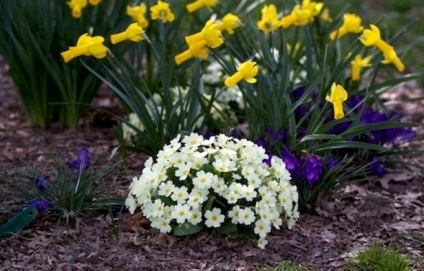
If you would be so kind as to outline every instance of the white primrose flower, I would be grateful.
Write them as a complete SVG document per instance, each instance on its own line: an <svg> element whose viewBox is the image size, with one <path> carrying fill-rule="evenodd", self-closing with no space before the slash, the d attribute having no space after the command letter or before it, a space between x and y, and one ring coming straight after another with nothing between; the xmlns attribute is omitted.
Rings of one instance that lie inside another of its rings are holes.
<svg viewBox="0 0 424 271"><path fill-rule="evenodd" d="M192 166L190 162L185 162L187 163L180 164L177 169L175 173L175 176L179 178L180 182L181 181L185 180L188 176L192 167Z"/></svg>
<svg viewBox="0 0 424 271"><path fill-rule="evenodd" d="M175 167L179 167L185 164L187 164L187 161L189 161L188 156L186 153L178 152L179 153L174 153L173 155L169 157L169 162Z"/></svg>
<svg viewBox="0 0 424 271"><path fill-rule="evenodd" d="M160 199L156 199L151 206L151 212L150 216L153 217L159 217L163 215L164 209L164 204Z"/></svg>
<svg viewBox="0 0 424 271"><path fill-rule="evenodd" d="M266 238L267 235L270 231L271 233L271 226L269 221L259 220L258 219L255 223L255 225L254 232L259 235L260 238Z"/></svg>
<svg viewBox="0 0 424 271"><path fill-rule="evenodd" d="M189 218L188 222L194 225L196 225L200 223L201 221L202 223L202 216L201 209L192 209L192 215L190 219Z"/></svg>
<svg viewBox="0 0 424 271"><path fill-rule="evenodd" d="M271 167L263 161L267 156L264 149L245 139L240 140L223 135L214 136L206 140L201 135L194 134L184 137L177 137L158 154L156 160L148 159L140 177L134 177L130 187L130 191L125 203L132 214L139 207L145 217L151 221L151 226L165 233L172 232L173 227L177 224L188 222L194 225L202 224L209 228L220 227L227 217L235 224L252 225L252 231L259 237L258 246L264 248L267 243L266 238L272 227L279 229L284 223L289 229L293 227L299 216L297 208L298 194L296 187L290 183L290 175L287 171L284 162L278 158L271 158ZM212 210L203 211L205 202L213 203ZM223 209L216 208L216 204L226 204ZM174 201L174 205L166 205L167 200Z"/></svg>
<svg viewBox="0 0 424 271"><path fill-rule="evenodd" d="M198 195L201 200L202 203L208 199L209 191L209 189L202 189L198 187L194 187L191 192L191 195Z"/></svg>
<svg viewBox="0 0 424 271"><path fill-rule="evenodd" d="M172 228L170 225L170 220L162 217L153 217L151 218L150 219L152 228L160 229L158 230L163 233L167 233L171 232Z"/></svg>
<svg viewBox="0 0 424 271"><path fill-rule="evenodd" d="M228 172L236 170L236 163L233 161L229 159L223 158L225 159L216 159L212 164L215 168L217 170L220 172Z"/></svg>
<svg viewBox="0 0 424 271"><path fill-rule="evenodd" d="M188 198L187 204L191 206L193 208L199 208L199 206L203 203L203 199L202 196L196 193L190 193L189 197Z"/></svg>
<svg viewBox="0 0 424 271"><path fill-rule="evenodd" d="M209 172L206 172L202 170L200 171L198 171L196 175L193 179L193 185L201 189L209 189L214 183L217 178L216 177L216 176Z"/></svg>
<svg viewBox="0 0 424 271"><path fill-rule="evenodd" d="M176 202L181 204L185 202L185 201L188 197L188 188L183 186L181 187L175 187L171 195L171 199Z"/></svg>
<svg viewBox="0 0 424 271"><path fill-rule="evenodd" d="M276 207L277 200L274 196L274 195L273 191L270 191L270 192L264 195L261 200L264 204L265 205L269 207Z"/></svg>
<svg viewBox="0 0 424 271"><path fill-rule="evenodd" d="M240 224L250 225L251 224L255 221L255 213L249 208L240 208L239 212L238 213L238 220Z"/></svg>
<svg viewBox="0 0 424 271"><path fill-rule="evenodd" d="M133 196L129 195L125 202L126 207L128 208L130 213L133 214L134 214L135 210L137 207L136 201Z"/></svg>
<svg viewBox="0 0 424 271"><path fill-rule="evenodd" d="M185 145L183 149L195 149L200 146L203 142L203 136L200 135L196 133L193 133L183 138L182 142Z"/></svg>
<svg viewBox="0 0 424 271"><path fill-rule="evenodd" d="M255 170L253 166L251 165L244 165L241 172L244 177L249 183L250 185L253 179L253 184L257 183L257 179L259 179L259 177L255 172Z"/></svg>
<svg viewBox="0 0 424 271"><path fill-rule="evenodd" d="M237 205L235 205L228 213L228 217L231 218L231 222L234 224L238 224L239 222L238 218L239 216L240 207Z"/></svg>
<svg viewBox="0 0 424 271"><path fill-rule="evenodd" d="M272 222L273 226L277 229L279 230L281 225L283 224L283 221L281 217L274 217L271 222Z"/></svg>
<svg viewBox="0 0 424 271"><path fill-rule="evenodd" d="M272 181L274 180L268 182L268 191L274 194L275 193L280 190L280 186L278 182L276 181Z"/></svg>
<svg viewBox="0 0 424 271"><path fill-rule="evenodd" d="M166 181L168 182L163 182L159 185L159 189L158 194L160 195L169 197L175 188L174 183L173 185L172 181Z"/></svg>
<svg viewBox="0 0 424 271"><path fill-rule="evenodd" d="M287 192L279 194L278 199L282 207L286 210L291 210L293 207L293 201L291 196L288 191Z"/></svg>
<svg viewBox="0 0 424 271"><path fill-rule="evenodd" d="M171 215L172 215L172 218L176 220L177 223L181 224L188 220L192 217L192 213L190 210L190 206L186 204L177 204L174 209Z"/></svg>
<svg viewBox="0 0 424 271"><path fill-rule="evenodd" d="M191 164L192 168L196 170L200 170L203 165L209 163L209 160L204 156L207 156L207 153L205 152L202 153L196 152L188 156L189 161Z"/></svg>
<svg viewBox="0 0 424 271"><path fill-rule="evenodd" d="M177 142L174 142L170 141L172 142L168 145L165 145L163 149L164 150L159 151L157 157L161 160L168 161L170 157L172 157L177 151L181 146L181 143ZM177 138L179 138L178 136Z"/></svg>
<svg viewBox="0 0 424 271"><path fill-rule="evenodd" d="M172 212L174 211L175 207L176 206L171 206L165 205L163 215L163 217L169 220L172 220Z"/></svg>
<svg viewBox="0 0 424 271"><path fill-rule="evenodd" d="M208 227L213 227L218 228L224 222L225 218L225 216L221 214L221 210L218 208L214 208L211 210L207 210L204 215L206 219L205 224Z"/></svg>
<svg viewBox="0 0 424 271"><path fill-rule="evenodd" d="M261 239L258 239L258 247L262 249L266 248L265 247L268 243L269 242L265 239L263 238L259 238Z"/></svg>

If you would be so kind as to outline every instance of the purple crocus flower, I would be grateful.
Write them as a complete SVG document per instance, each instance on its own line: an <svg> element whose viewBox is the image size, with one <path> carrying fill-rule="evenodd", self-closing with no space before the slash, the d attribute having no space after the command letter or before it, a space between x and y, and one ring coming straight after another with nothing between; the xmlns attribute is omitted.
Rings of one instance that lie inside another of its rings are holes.
<svg viewBox="0 0 424 271"><path fill-rule="evenodd" d="M298 140L300 140L304 137L306 136L306 132L307 132L306 128L302 127L301 126L298 130L297 136Z"/></svg>
<svg viewBox="0 0 424 271"><path fill-rule="evenodd" d="M267 149L268 145L265 139L264 138L261 138L257 139L253 142L257 145L265 149L266 151Z"/></svg>
<svg viewBox="0 0 424 271"><path fill-rule="evenodd" d="M241 139L242 137L242 131L241 133L240 129L236 128L234 129L232 129L230 133L230 136L234 138Z"/></svg>
<svg viewBox="0 0 424 271"><path fill-rule="evenodd" d="M46 189L48 177L43 175L36 177L27 176L27 178L37 185L38 189L41 191L45 190Z"/></svg>
<svg viewBox="0 0 424 271"><path fill-rule="evenodd" d="M281 151L281 157L283 160L285 164L287 169L290 173L294 181L299 181L301 178L301 170L300 159L293 153L289 150L285 150Z"/></svg>
<svg viewBox="0 0 424 271"><path fill-rule="evenodd" d="M268 137L270 142L277 142L286 143L287 135L287 130L285 129L278 130L277 132L273 129L271 125L269 127L268 125L267 131Z"/></svg>
<svg viewBox="0 0 424 271"><path fill-rule="evenodd" d="M351 121L345 121L337 124L332 127L329 132L332 134L338 135L344 132L349 128L352 123Z"/></svg>
<svg viewBox="0 0 424 271"><path fill-rule="evenodd" d="M214 133L210 130L206 129L202 134L202 135L204 138L205 139L210 139L213 135L214 137Z"/></svg>
<svg viewBox="0 0 424 271"><path fill-rule="evenodd" d="M319 180L321 180L323 172L323 163L322 159L315 155L310 155L306 160L303 166L302 170L302 174L304 178L309 184L311 187L315 185Z"/></svg>
<svg viewBox="0 0 424 271"><path fill-rule="evenodd" d="M326 164L326 168L328 169L332 169L338 167L342 165L342 161L340 159L333 155L331 155L327 157Z"/></svg>
<svg viewBox="0 0 424 271"><path fill-rule="evenodd" d="M297 120L301 120L303 118L308 114L310 109L306 106L305 105L302 105L298 106L295 110L295 115ZM306 118L309 119L309 117Z"/></svg>
<svg viewBox="0 0 424 271"><path fill-rule="evenodd" d="M292 96L293 94L293 99L296 101L300 99L301 99L305 92L306 88L304 86L300 86L302 87L299 87L293 90Z"/></svg>
<svg viewBox="0 0 424 271"><path fill-rule="evenodd" d="M381 161L377 155L374 155L373 160L370 165L372 169L377 176L381 177L387 173L387 172L383 166Z"/></svg>
<svg viewBox="0 0 424 271"><path fill-rule="evenodd" d="M361 96L357 95L353 95L349 97L349 98L346 102L346 103L351 109L355 108L354 111L355 113L359 113L362 109L365 103L362 101L365 99Z"/></svg>
<svg viewBox="0 0 424 271"><path fill-rule="evenodd" d="M262 161L265 163L270 167L272 164L271 163L272 157L275 155L269 154L268 153L268 157Z"/></svg>
<svg viewBox="0 0 424 271"><path fill-rule="evenodd" d="M81 172L86 169L91 165L91 161L89 155L89 151L86 147L82 148L81 149L77 159L68 164L71 168L79 170Z"/></svg>
<svg viewBox="0 0 424 271"><path fill-rule="evenodd" d="M37 199L31 199L33 200L29 201L29 205L31 205L35 206L38 210L39 213L42 213L47 210L52 208L53 206L47 201L39 199L35 198Z"/></svg>
<svg viewBox="0 0 424 271"><path fill-rule="evenodd" d="M405 142L413 140L416 136L416 131L414 130L410 127L407 127L403 128L398 128L397 135L392 142L394 145L398 145Z"/></svg>

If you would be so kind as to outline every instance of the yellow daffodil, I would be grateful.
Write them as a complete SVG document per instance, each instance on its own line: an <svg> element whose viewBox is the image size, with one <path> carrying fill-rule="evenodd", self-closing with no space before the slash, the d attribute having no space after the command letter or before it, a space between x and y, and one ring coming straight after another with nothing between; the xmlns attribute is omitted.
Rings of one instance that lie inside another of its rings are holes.
<svg viewBox="0 0 424 271"><path fill-rule="evenodd" d="M382 62L382 63L387 64L393 63L399 72L403 72L405 68L404 64L402 62L397 55L395 50L392 48L391 50L387 50L384 52L383 53L384 59Z"/></svg>
<svg viewBox="0 0 424 271"><path fill-rule="evenodd" d="M224 41L222 37L221 32L217 27L217 25L212 20L208 20L205 25L201 31L195 34L188 36L185 37L186 43L190 46L197 44L197 47L202 47L198 44L202 44L202 46L206 46L211 48L215 48L218 47L223 44Z"/></svg>
<svg viewBox="0 0 424 271"><path fill-rule="evenodd" d="M151 19L154 20L160 20L164 23L168 22L172 22L175 18L174 14L171 11L169 7L169 4L159 0L158 3L150 8L151 14Z"/></svg>
<svg viewBox="0 0 424 271"><path fill-rule="evenodd" d="M136 6L127 6L127 8L126 13L136 21L143 29L147 28L148 24L148 22L145 17L145 14L147 10L146 6L144 3L140 3L140 5Z"/></svg>
<svg viewBox="0 0 424 271"><path fill-rule="evenodd" d="M101 0L89 0L90 5L96 6L101 3Z"/></svg>
<svg viewBox="0 0 424 271"><path fill-rule="evenodd" d="M82 14L82 9L87 6L87 0L72 0L68 2L67 3L67 4L70 8L72 11L72 16L75 18L80 18Z"/></svg>
<svg viewBox="0 0 424 271"><path fill-rule="evenodd" d="M322 12L320 16L321 20L325 21L326 22L332 22L333 20L330 15L329 9L327 8L325 8Z"/></svg>
<svg viewBox="0 0 424 271"><path fill-rule="evenodd" d="M280 26L280 22L278 18L277 10L275 5L271 4L272 5L265 5L261 11L262 17L261 15L261 20L257 22L257 27L265 33L273 32L275 30Z"/></svg>
<svg viewBox="0 0 424 271"><path fill-rule="evenodd" d="M386 64L393 63L399 72L403 72L405 67L397 55L395 49L391 45L384 41L381 37L379 28L376 26L371 24L369 29L365 29L361 37L360 36L360 41L366 46L376 46L383 54L384 58L385 59L381 62Z"/></svg>
<svg viewBox="0 0 424 271"><path fill-rule="evenodd" d="M217 4L218 0L197 0L193 2L186 5L186 8L189 13L192 13L197 10L203 7L205 7L209 8L213 7Z"/></svg>
<svg viewBox="0 0 424 271"><path fill-rule="evenodd" d="M221 31L226 31L230 34L232 34L234 33L234 29L240 26L241 24L239 17L231 13L227 13L222 19L222 20L216 23L216 28Z"/></svg>
<svg viewBox="0 0 424 271"><path fill-rule="evenodd" d="M111 35L111 41L113 45L122 41L129 40L136 42L140 41L144 38L143 34L144 34L143 28L137 23L133 23L128 26L126 30L120 33L114 34Z"/></svg>
<svg viewBox="0 0 424 271"><path fill-rule="evenodd" d="M368 57L363 58L359 55L356 55L354 59L351 63L351 70L352 74L351 78L353 81L357 81L360 80L360 72L362 68L370 66L371 56L366 56Z"/></svg>
<svg viewBox="0 0 424 271"><path fill-rule="evenodd" d="M304 0L301 5L295 5L291 12L287 15L281 18L281 26L286 29L292 25L299 26L304 26L313 20L314 17L320 13L324 3L318 3L308 0Z"/></svg>
<svg viewBox="0 0 424 271"><path fill-rule="evenodd" d="M225 80L225 85L230 88L234 86L239 82L244 79L245 80L249 83L255 83L257 80L253 77L257 75L258 71L258 67L256 66L256 62L249 60L245 62L240 64L237 70L238 71Z"/></svg>
<svg viewBox="0 0 424 271"><path fill-rule="evenodd" d="M346 90L340 85L339 85L334 82L331 87L331 92L329 97L327 94L326 99L327 101L333 104L334 115L334 119L339 120L337 119L342 119L344 116L343 106L343 102L347 100L348 96L348 94Z"/></svg>
<svg viewBox="0 0 424 271"><path fill-rule="evenodd" d="M355 14L349 14L351 13L347 14L343 14L343 24L336 30L331 33L330 34L330 39L334 41L334 40L342 38L345 35L349 33L359 33L363 31L362 22L361 18Z"/></svg>
<svg viewBox="0 0 424 271"><path fill-rule="evenodd" d="M289 15L284 16L281 20L281 26L286 29L292 25L301 26L303 26L307 24L313 20L314 14L313 10L309 9L305 9L298 5L296 5L293 9Z"/></svg>
<svg viewBox="0 0 424 271"><path fill-rule="evenodd" d="M186 41L189 46L189 49L175 56L175 62L179 65L184 62L194 57L203 59L207 57L209 52L206 47L215 48L221 45L224 41L221 35L221 31L217 27L217 26L212 20L208 20L205 25L201 31L192 35L184 37Z"/></svg>
<svg viewBox="0 0 424 271"><path fill-rule="evenodd" d="M370 25L370 29L365 29L363 32L362 36L360 37L360 41L366 46L377 46L377 42L378 44L381 40L381 37L379 28L376 26L372 24Z"/></svg>
<svg viewBox="0 0 424 271"><path fill-rule="evenodd" d="M302 3L302 9L311 11L312 18L313 17L317 16L321 11L323 7L323 3L319 3L308 0L303 0Z"/></svg>
<svg viewBox="0 0 424 271"><path fill-rule="evenodd" d="M206 47L204 45L203 47L189 46L189 49L175 56L175 61L177 65L179 65L188 60L192 58L198 58L205 59L208 55L209 53Z"/></svg>
<svg viewBox="0 0 424 271"><path fill-rule="evenodd" d="M76 46L70 47L67 51L60 53L66 63L72 59L84 55L91 55L97 58L101 58L105 57L108 49L104 44L103 46L104 38L100 36L91 37L86 33L79 37Z"/></svg>

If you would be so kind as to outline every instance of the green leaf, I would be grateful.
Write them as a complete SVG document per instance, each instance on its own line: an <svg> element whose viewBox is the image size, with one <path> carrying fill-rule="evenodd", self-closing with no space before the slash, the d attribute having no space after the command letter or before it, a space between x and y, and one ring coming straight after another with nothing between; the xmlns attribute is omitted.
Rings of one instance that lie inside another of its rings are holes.
<svg viewBox="0 0 424 271"><path fill-rule="evenodd" d="M309 151L313 152L317 152L322 151L333 149L362 149L380 151L387 151L387 148L377 145L368 143L353 141L338 141L334 142L329 142L315 146L310 148Z"/></svg>
<svg viewBox="0 0 424 271"><path fill-rule="evenodd" d="M156 199L160 199L161 201L167 205L172 206L176 204L177 203L170 198L165 196L158 195L154 195L156 196L152 196L152 200L154 201Z"/></svg>
<svg viewBox="0 0 424 271"><path fill-rule="evenodd" d="M223 223L222 223L220 227L215 229L217 230L217 231L223 234L229 235L233 235L237 233L238 233L238 229L237 225L231 222L232 221L227 221Z"/></svg>
<svg viewBox="0 0 424 271"><path fill-rule="evenodd" d="M343 138L348 138L359 135L364 134L368 132L387 129L395 128L399 128L412 127L415 125L408 123L397 122L389 121L385 121L387 122L377 123L373 123L361 125L359 125L346 131L339 135Z"/></svg>
<svg viewBox="0 0 424 271"><path fill-rule="evenodd" d="M312 135L308 135L302 138L300 142L301 143L306 141L323 140L327 140L342 139L339 135L329 134L314 134Z"/></svg>
<svg viewBox="0 0 424 271"><path fill-rule="evenodd" d="M213 166L210 164L203 164L201 168L201 170L206 171L204 172L209 172L214 173L216 171L214 167L215 166Z"/></svg>
<svg viewBox="0 0 424 271"><path fill-rule="evenodd" d="M173 229L173 234L176 236L185 236L194 234L199 232L203 229L203 225L199 223L199 224L194 225L188 222L186 222L177 226Z"/></svg>
<svg viewBox="0 0 424 271"><path fill-rule="evenodd" d="M212 196L205 205L203 209L203 212L205 212L212 209L212 206L216 198L215 196Z"/></svg>

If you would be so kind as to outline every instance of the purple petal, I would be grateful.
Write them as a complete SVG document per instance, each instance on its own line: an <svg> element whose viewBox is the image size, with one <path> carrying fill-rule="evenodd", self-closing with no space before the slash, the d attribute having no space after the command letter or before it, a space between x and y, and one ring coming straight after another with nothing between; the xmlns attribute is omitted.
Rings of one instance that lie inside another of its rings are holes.
<svg viewBox="0 0 424 271"><path fill-rule="evenodd" d="M44 200L36 199L34 199L30 201L29 204L34 206L38 209L39 213L42 213L47 210L52 208L53 206L48 202Z"/></svg>
<svg viewBox="0 0 424 271"><path fill-rule="evenodd" d="M304 178L309 184L312 188L317 182L321 180L323 172L323 163L322 159L315 155L310 155L306 160L303 166L302 170L302 174Z"/></svg>
<svg viewBox="0 0 424 271"><path fill-rule="evenodd" d="M47 183L47 181L49 177L42 175L39 177L34 177L28 176L26 177L37 185L39 190L42 191L45 189L46 189Z"/></svg>
<svg viewBox="0 0 424 271"><path fill-rule="evenodd" d="M387 173L387 172L383 166L381 162L381 161L377 155L375 155L371 164L371 167L374 172L377 176L381 177Z"/></svg>
<svg viewBox="0 0 424 271"><path fill-rule="evenodd" d="M91 165L91 161L89 155L89 150L85 147L81 149L77 159L69 163L69 166L74 169L76 169L82 171L86 169Z"/></svg>

